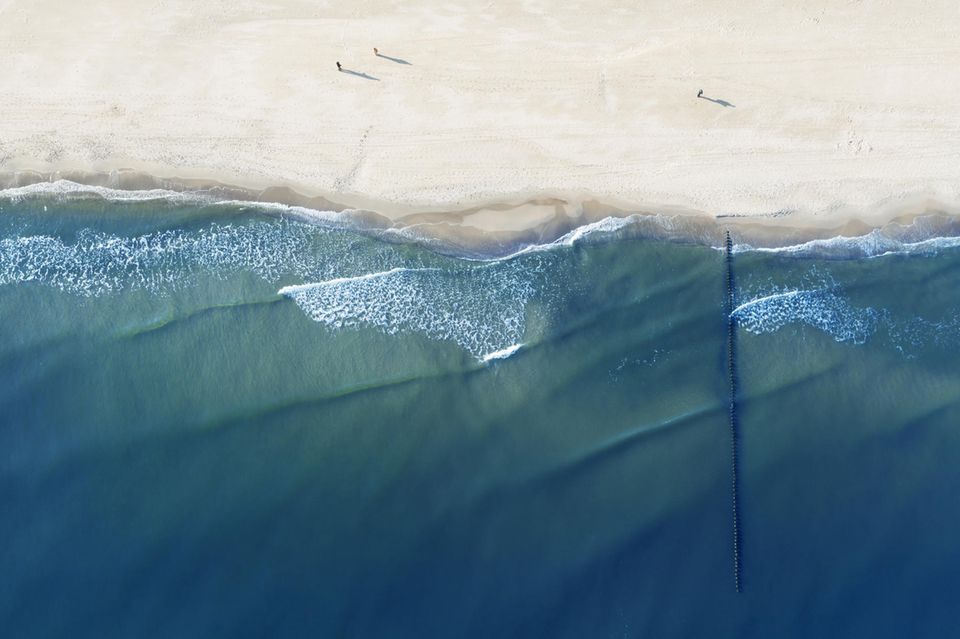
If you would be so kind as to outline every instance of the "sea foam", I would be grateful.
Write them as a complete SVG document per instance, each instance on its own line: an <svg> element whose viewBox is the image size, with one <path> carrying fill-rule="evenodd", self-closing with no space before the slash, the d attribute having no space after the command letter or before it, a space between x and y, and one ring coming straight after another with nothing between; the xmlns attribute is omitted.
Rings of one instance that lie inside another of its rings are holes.
<svg viewBox="0 0 960 639"><path fill-rule="evenodd" d="M778 254L784 256L829 259L855 259L874 258L894 254L935 254L942 250L960 247L960 237L950 236L930 237L915 241L906 241L889 236L882 229L875 229L865 235L852 237L841 236L825 239L818 239L798 244L779 247L754 247L747 244L735 244L734 254L752 252Z"/></svg>
<svg viewBox="0 0 960 639"><path fill-rule="evenodd" d="M486 363L515 354L525 339L527 304L550 277L533 278L534 269L550 268L551 257L577 246L626 238L688 239L695 228L702 242L709 245L717 228L699 220L694 228L689 216L638 215L605 218L573 229L550 242L529 245L505 256L440 261L448 266L435 268L437 247L417 236L416 229L370 228L347 212L320 211L287 205L219 199L204 193L163 190L130 191L61 181L0 190L0 200L18 201L33 197L97 197L120 202L163 200L207 206L248 208L269 215L249 223L211 224L200 229L159 231L130 238L86 229L70 240L45 234L0 238L0 283L37 282L84 296L139 288L162 293L188 285L199 275L222 277L238 272L250 272L271 283L290 276L309 283L283 287L279 293L294 300L310 318L332 327L371 326L388 333L411 332L456 343ZM792 289L769 290L739 305L733 313L742 328L756 334L773 332L791 324L804 324L822 330L841 342L864 343L882 326L905 342L923 341L932 330L948 334L952 325L934 322L894 323L884 311L855 307L832 282L807 283ZM918 217L911 225L879 230L857 237L838 237L778 248L735 247L736 252L752 251L804 258L865 258L897 253L926 254L960 246L958 236L925 236L944 227ZM412 252L390 248L398 241L425 244L435 257L414 258ZM378 248L354 251L361 235L371 236Z"/></svg>
<svg viewBox="0 0 960 639"><path fill-rule="evenodd" d="M105 200L117 202L130 202L164 200L181 203L209 203L215 199L202 191L178 191L162 189L131 190L81 184L67 180L57 180L50 182L39 182L24 186L0 189L0 198L16 202L32 197L42 197L62 199L72 197L96 196Z"/></svg>
<svg viewBox="0 0 960 639"><path fill-rule="evenodd" d="M955 309L939 321L913 315L896 314L887 308L854 305L830 274L814 268L797 288L775 287L751 296L748 300L736 306L731 315L744 330L757 335L773 333L789 325L806 325L828 334L837 342L861 345L878 336L884 338L891 347L908 357L912 357L918 350L932 346L955 348L960 342L960 316Z"/></svg>
<svg viewBox="0 0 960 639"><path fill-rule="evenodd" d="M166 230L130 237L115 235L86 229L79 232L73 242L45 234L0 238L0 284L37 282L75 294L89 296L131 289L144 289L159 293L187 286L199 273L220 278L234 272L249 271L268 281L274 281L287 273L308 276L324 275L328 270L312 258L311 251L315 238L324 231L309 225L259 222L245 225L217 224L194 230Z"/></svg>
<svg viewBox="0 0 960 639"><path fill-rule="evenodd" d="M837 342L865 343L877 330L880 315L874 308L855 308L838 292L831 287L805 290L789 290L770 294L755 298L736 307L732 315L745 330L755 334L772 333L789 324L805 324L830 334Z"/></svg>
<svg viewBox="0 0 960 639"><path fill-rule="evenodd" d="M518 343L499 350L488 353L484 355L480 358L482 362L487 363L497 360L508 359L520 351L525 345L521 343Z"/></svg>
<svg viewBox="0 0 960 639"><path fill-rule="evenodd" d="M291 298L310 318L333 328L372 326L388 334L407 332L419 333L429 338L454 342L482 361L505 357L515 353L524 334L527 302L535 292L530 275L511 268L477 267L452 271L435 268L395 268L388 271L281 288L277 293Z"/></svg>

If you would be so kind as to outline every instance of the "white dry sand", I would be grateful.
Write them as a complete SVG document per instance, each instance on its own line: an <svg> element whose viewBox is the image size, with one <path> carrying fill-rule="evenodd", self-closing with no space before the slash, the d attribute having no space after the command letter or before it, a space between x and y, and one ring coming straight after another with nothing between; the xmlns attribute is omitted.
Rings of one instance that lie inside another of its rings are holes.
<svg viewBox="0 0 960 639"><path fill-rule="evenodd" d="M254 189L278 186L392 214L466 209L479 204L554 196L573 204L590 198L653 211L675 208L718 215L797 212L834 220L940 208L952 211L960 201L960 2L947 1L815 0L793 3L754 0L546 1L90 0L0 0L0 174L135 171L168 178L215 180ZM511 229L544 221L543 207L528 210L482 211L471 221L475 227ZM335 71L336 60L357 74Z"/></svg>

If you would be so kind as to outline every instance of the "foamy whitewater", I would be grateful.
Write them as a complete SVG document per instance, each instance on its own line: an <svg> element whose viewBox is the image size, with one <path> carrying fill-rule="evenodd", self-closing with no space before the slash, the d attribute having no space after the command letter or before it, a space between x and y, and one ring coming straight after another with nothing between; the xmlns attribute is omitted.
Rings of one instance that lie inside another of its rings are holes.
<svg viewBox="0 0 960 639"><path fill-rule="evenodd" d="M838 341L862 344L876 332L880 315L872 308L858 309L853 307L836 291L826 287L812 290L792 290L767 295L745 302L734 309L732 315L745 330L758 334L773 332L789 324L806 324L828 333Z"/></svg>
<svg viewBox="0 0 960 639"><path fill-rule="evenodd" d="M323 282L281 288L278 293L292 298L314 320L335 328L341 328L365 324L375 326L389 334L404 330L419 332L431 338L455 342L483 361L509 355L513 344L523 336L525 325L525 308L533 292L531 280L514 275L513 269L474 268L460 271L444 271L438 268L411 269L396 268L389 271L350 278L337 278ZM504 348L504 341L512 345Z"/></svg>
<svg viewBox="0 0 960 639"><path fill-rule="evenodd" d="M255 211L264 218L244 225L220 221L189 230L171 229L123 237L89 228L80 229L69 241L49 235L22 235L0 238L0 285L37 282L77 295L93 296L140 288L162 296L192 284L199 274L219 278L246 271L272 284L293 277L303 282L280 287L278 294L293 299L308 317L333 329L370 325L390 335L404 330L455 343L483 362L511 355L524 340L537 338L526 334L526 306L536 294L546 300L556 294L554 287L538 286L536 278L549 272L551 253L590 244L642 239L679 242L714 241L718 229L705 234L703 225L684 226L684 216L633 215L607 218L575 228L549 243L522 246L508 255L479 258L472 253L452 262L459 267L428 266L434 258L413 257L413 264L383 248L360 256L351 250L356 240L347 231L433 249L437 242L410 229L365 228L350 211L339 213L278 204L219 199L209 192L178 192L166 190L127 191L60 180L0 191L0 201L8 207L27 202L62 204L72 202L157 203L222 209L228 218L240 211ZM763 292L737 306L733 314L744 329L759 334L802 323L826 332L839 342L862 344L884 324L892 336L907 331L880 309L851 307L837 283L824 282L816 288ZM894 255L931 255L960 246L960 237L917 237L924 232L943 229L920 218L908 227L894 225L861 236L813 240L799 245L754 248L747 244L735 244L737 256L753 252L793 258L854 259ZM951 321L932 323L942 335ZM915 327L921 318L911 318L904 323ZM452 247L439 247L440 254L448 253Z"/></svg>

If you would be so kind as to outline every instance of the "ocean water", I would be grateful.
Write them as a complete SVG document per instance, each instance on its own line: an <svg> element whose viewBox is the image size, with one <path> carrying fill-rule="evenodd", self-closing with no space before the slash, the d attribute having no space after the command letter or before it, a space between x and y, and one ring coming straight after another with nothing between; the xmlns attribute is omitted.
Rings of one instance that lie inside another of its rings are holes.
<svg viewBox="0 0 960 639"><path fill-rule="evenodd" d="M294 637L941 637L955 634L960 522L960 251L955 238L835 240L770 251L738 245L734 260L742 593L734 589L725 255L709 242L690 241L650 219L607 220L546 244L483 260L388 230L365 229L347 216L154 192L129 194L92 189L69 195L27 189L0 193L0 623L8 637Z"/></svg>

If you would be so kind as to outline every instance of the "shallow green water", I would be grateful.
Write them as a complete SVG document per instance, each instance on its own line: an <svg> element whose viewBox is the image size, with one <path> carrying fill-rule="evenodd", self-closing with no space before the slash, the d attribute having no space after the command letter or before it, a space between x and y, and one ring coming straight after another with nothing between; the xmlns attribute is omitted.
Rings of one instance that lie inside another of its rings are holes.
<svg viewBox="0 0 960 639"><path fill-rule="evenodd" d="M713 248L601 232L498 260L478 261L446 256L390 233L373 233L234 205L29 198L4 202L0 214L0 521L0 623L14 636L596 636L946 636L954 625L952 581L960 569L960 509L957 505L960 404L960 250L952 248L847 261L748 251L736 256L744 593L733 591L724 258Z"/></svg>

